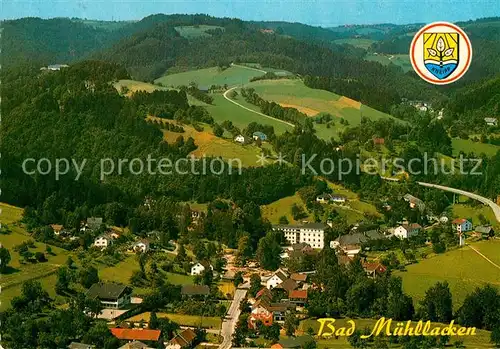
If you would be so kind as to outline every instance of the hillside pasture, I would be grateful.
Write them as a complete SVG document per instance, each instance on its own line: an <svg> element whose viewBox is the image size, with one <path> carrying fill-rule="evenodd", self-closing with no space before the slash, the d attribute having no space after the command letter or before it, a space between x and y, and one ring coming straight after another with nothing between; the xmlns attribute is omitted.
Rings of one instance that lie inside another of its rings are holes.
<svg viewBox="0 0 500 349"><path fill-rule="evenodd" d="M32 239L23 226L19 221L22 217L23 209L2 203L0 203L1 214L0 215L0 222L2 226L7 225L11 232L7 234L0 235L0 239L1 245L9 250L11 258L7 272L2 275L2 301L0 306L0 310L4 310L10 305L10 301L16 296L20 294L23 283L29 280L39 280L45 289L51 296L55 296L54 282L50 282L55 278L55 274L60 266L64 264L70 252L58 247L36 242L34 243L35 247L28 250L33 253L40 252L45 252L47 246L51 246L52 254L45 253L47 261L34 263L26 262L20 259L19 253L13 250L15 246Z"/></svg>
<svg viewBox="0 0 500 349"><path fill-rule="evenodd" d="M408 54L387 54L379 53L377 54L373 53L369 54L365 57L365 60L377 62L383 65L394 64L402 68L405 73L413 69Z"/></svg>
<svg viewBox="0 0 500 349"><path fill-rule="evenodd" d="M241 85L249 82L251 78L264 75L263 73L255 70L237 66L233 66L223 69L216 67L194 70L173 74L163 76L155 80L155 83L160 83L164 86L173 87L177 87L183 85L188 85L191 83L195 83L200 87L208 88L213 85L225 85L232 86Z"/></svg>
<svg viewBox="0 0 500 349"><path fill-rule="evenodd" d="M479 155L483 153L490 157L494 156L500 150L500 146L478 142L475 142L471 140L468 140L456 138L452 139L452 143L453 155L458 156L460 152L464 152L465 154L474 153L477 155Z"/></svg>
<svg viewBox="0 0 500 349"><path fill-rule="evenodd" d="M164 139L169 143L174 143L179 136L183 137L185 141L190 137L194 138L195 144L199 147L190 154L197 158L208 157L221 157L226 160L236 159L240 159L243 166L260 166L257 162L258 156L261 152L260 148L252 144L242 145L233 141L232 139L226 139L215 136L209 126L204 125L204 131L200 132L189 126L184 125L183 127L185 131L184 133L178 133L164 130Z"/></svg>
<svg viewBox="0 0 500 349"><path fill-rule="evenodd" d="M413 297L415 304L423 298L426 290L438 282L447 281L453 296L454 308L458 309L467 295L474 291L476 287L482 286L488 283L500 288L500 270L487 261L470 248L466 246L465 247L446 252L427 259L422 260L415 264L407 266L405 272L398 271L395 274L402 277L404 290ZM485 241L472 244L472 246L479 250L489 258L497 261L500 250L500 241Z"/></svg>
<svg viewBox="0 0 500 349"><path fill-rule="evenodd" d="M219 26L203 25L197 25L193 26L179 26L175 27L175 30L183 37L187 39L193 39L211 37L211 35L206 31L211 30L218 29L225 30L225 28Z"/></svg>

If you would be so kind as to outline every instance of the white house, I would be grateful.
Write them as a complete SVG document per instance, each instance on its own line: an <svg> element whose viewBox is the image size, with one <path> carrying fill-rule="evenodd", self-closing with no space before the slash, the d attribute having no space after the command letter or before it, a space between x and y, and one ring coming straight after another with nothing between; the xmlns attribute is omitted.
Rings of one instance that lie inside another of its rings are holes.
<svg viewBox="0 0 500 349"><path fill-rule="evenodd" d="M210 267L211 270L213 270L213 266L211 265L206 265L206 266L198 262L199 263L195 263L191 268L191 276L200 275L207 269L205 268Z"/></svg>
<svg viewBox="0 0 500 349"><path fill-rule="evenodd" d="M287 273L282 270L283 269L278 269L266 282L266 289L270 289L274 288L284 282L288 277Z"/></svg>
<svg viewBox="0 0 500 349"><path fill-rule="evenodd" d="M485 121L488 126L496 126L498 125L498 121L497 118L489 117L487 117L483 119L485 120Z"/></svg>
<svg viewBox="0 0 500 349"><path fill-rule="evenodd" d="M148 241L146 240L141 240L136 242L131 246L131 250L134 252L139 252L146 253L149 249L150 246Z"/></svg>
<svg viewBox="0 0 500 349"><path fill-rule="evenodd" d="M405 224L401 225L394 230L394 236L396 236L402 239L406 239L419 234L420 231L422 227L418 224L416 223L412 223L414 224Z"/></svg>
<svg viewBox="0 0 500 349"><path fill-rule="evenodd" d="M107 235L100 235L95 239L94 244L95 247L98 247L102 249L106 248L112 244L113 242L113 240L111 236Z"/></svg>
<svg viewBox="0 0 500 349"><path fill-rule="evenodd" d="M244 136L240 134L241 135L236 136L234 140L237 142L241 143L241 144L245 143L246 140Z"/></svg>
<svg viewBox="0 0 500 349"><path fill-rule="evenodd" d="M331 196L331 200L336 203L345 203L346 201L346 197L342 195L334 194Z"/></svg>
<svg viewBox="0 0 500 349"><path fill-rule="evenodd" d="M462 233L472 231L473 227L472 223L468 220L466 219L460 218L452 221L453 228L459 233Z"/></svg>

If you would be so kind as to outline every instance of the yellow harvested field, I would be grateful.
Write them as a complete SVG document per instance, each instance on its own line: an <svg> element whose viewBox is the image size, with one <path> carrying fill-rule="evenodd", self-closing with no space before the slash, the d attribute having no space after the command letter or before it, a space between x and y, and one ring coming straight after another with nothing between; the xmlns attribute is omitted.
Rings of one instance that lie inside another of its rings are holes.
<svg viewBox="0 0 500 349"><path fill-rule="evenodd" d="M347 108L354 108L358 110L362 109L361 108L361 102L354 100L344 96L343 96L337 101L336 101L331 102L335 104L335 106L342 108L342 107Z"/></svg>
<svg viewBox="0 0 500 349"><path fill-rule="evenodd" d="M314 116L318 114L319 112L319 111L314 109L302 106L292 104L282 103L278 103L283 107L288 108L292 108L296 109L301 112L307 115L308 116Z"/></svg>

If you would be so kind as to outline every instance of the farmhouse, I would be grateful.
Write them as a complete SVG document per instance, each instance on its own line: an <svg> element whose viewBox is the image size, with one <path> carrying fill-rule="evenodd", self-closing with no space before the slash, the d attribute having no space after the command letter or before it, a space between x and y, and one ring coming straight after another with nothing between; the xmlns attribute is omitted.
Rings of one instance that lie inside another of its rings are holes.
<svg viewBox="0 0 500 349"><path fill-rule="evenodd" d="M471 231L473 228L473 227L472 223L468 220L463 218L459 218L452 221L452 225L455 230L459 233L462 233Z"/></svg>
<svg viewBox="0 0 500 349"><path fill-rule="evenodd" d="M141 240L136 242L131 245L130 250L133 252L140 252L145 253L149 250L150 246L149 242L146 240Z"/></svg>
<svg viewBox="0 0 500 349"><path fill-rule="evenodd" d="M324 246L324 234L325 230L328 226L322 223L308 223L303 225L277 225L273 227L273 231L274 230L282 231L288 243L292 244L301 243L305 243L309 244L312 248L322 249Z"/></svg>
<svg viewBox="0 0 500 349"><path fill-rule="evenodd" d="M125 285L114 283L103 282L92 285L86 293L87 297L91 299L98 299L105 308L120 309L130 304L131 300L132 289Z"/></svg>
<svg viewBox="0 0 500 349"><path fill-rule="evenodd" d="M417 208L422 211L425 209L425 205L423 201L416 197L410 194L405 194L403 197L404 200L409 203L410 208L415 209L413 208Z"/></svg>
<svg viewBox="0 0 500 349"><path fill-rule="evenodd" d="M494 127L498 126L498 122L497 118L490 117L486 117L485 119L484 117L484 120L488 126L492 126Z"/></svg>
<svg viewBox="0 0 500 349"><path fill-rule="evenodd" d="M419 224L415 223L411 223L413 224L404 224L397 227L394 231L394 236L398 237L402 239L406 239L419 234L419 233L422 228Z"/></svg>
<svg viewBox="0 0 500 349"><path fill-rule="evenodd" d="M387 270L387 269L383 264L379 263L363 263L363 268L369 277L374 278L383 275Z"/></svg>
<svg viewBox="0 0 500 349"><path fill-rule="evenodd" d="M186 329L177 335L166 344L165 349L177 349L190 348L192 345L196 337L196 333L191 329Z"/></svg>
<svg viewBox="0 0 500 349"><path fill-rule="evenodd" d="M289 294L289 301L299 306L304 306L306 303L308 298L307 291L308 290L292 290Z"/></svg>
<svg viewBox="0 0 500 349"><path fill-rule="evenodd" d="M343 235L334 240L330 242L330 247L344 252L348 257L352 257L359 253L361 249L361 245L371 240L376 240L383 239L386 237L376 230L371 230L364 232L358 232L350 234Z"/></svg>
<svg viewBox="0 0 500 349"><path fill-rule="evenodd" d="M282 283L288 278L288 274L284 271L281 269L279 269L275 272L274 272L272 276L266 281L266 285L267 289L271 289L276 287Z"/></svg>
<svg viewBox="0 0 500 349"><path fill-rule="evenodd" d="M376 145L383 145L385 144L385 140L384 138L380 138L374 137L373 140L373 144Z"/></svg>
<svg viewBox="0 0 500 349"><path fill-rule="evenodd" d="M489 226L478 226L473 230L478 233L482 235L484 237L493 237L495 234L493 227Z"/></svg>
<svg viewBox="0 0 500 349"><path fill-rule="evenodd" d="M203 263L198 262L191 267L191 276L200 275L208 268L209 268L212 270L213 270L213 266L210 264L206 263L202 264Z"/></svg>
<svg viewBox="0 0 500 349"><path fill-rule="evenodd" d="M113 244L113 238L108 234L104 234L99 236L94 240L94 246L99 248L104 249Z"/></svg>
<svg viewBox="0 0 500 349"><path fill-rule="evenodd" d="M333 202L338 203L343 203L347 200L345 196L337 194L332 194L331 199Z"/></svg>
<svg viewBox="0 0 500 349"><path fill-rule="evenodd" d="M243 144L247 141L246 140L244 136L240 134L241 135L236 136L234 140L239 143Z"/></svg>
<svg viewBox="0 0 500 349"><path fill-rule="evenodd" d="M252 136L254 140L260 139L262 141L266 141L267 139L267 135L262 132L258 131L256 132L254 132Z"/></svg>

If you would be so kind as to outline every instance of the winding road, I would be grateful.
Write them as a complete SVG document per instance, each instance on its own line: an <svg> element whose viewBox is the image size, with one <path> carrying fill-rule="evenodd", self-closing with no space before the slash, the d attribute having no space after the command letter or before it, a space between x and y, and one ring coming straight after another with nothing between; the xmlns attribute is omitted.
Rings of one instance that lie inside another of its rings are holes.
<svg viewBox="0 0 500 349"><path fill-rule="evenodd" d="M483 203L484 204L489 206L493 211L498 222L500 222L500 206L491 200L487 198L474 193L473 193L458 189L444 186L430 183L420 182L416 182L420 185L426 187L433 188L454 193L465 196Z"/></svg>
<svg viewBox="0 0 500 349"><path fill-rule="evenodd" d="M225 99L238 106L242 108L251 112L267 118L270 119L286 124L290 126L294 127L296 126L291 123L272 117L267 115L256 111L244 106L233 100L228 97L228 93L239 87L235 86L225 91L223 95Z"/></svg>

